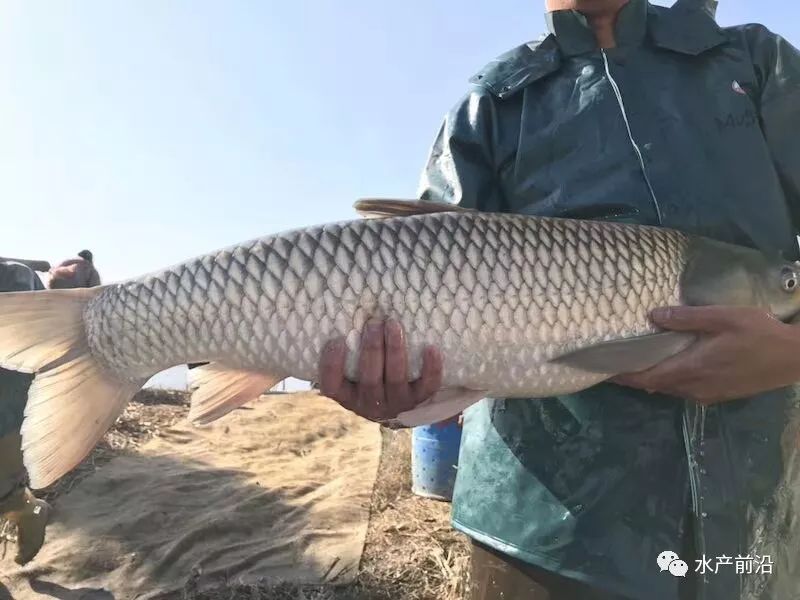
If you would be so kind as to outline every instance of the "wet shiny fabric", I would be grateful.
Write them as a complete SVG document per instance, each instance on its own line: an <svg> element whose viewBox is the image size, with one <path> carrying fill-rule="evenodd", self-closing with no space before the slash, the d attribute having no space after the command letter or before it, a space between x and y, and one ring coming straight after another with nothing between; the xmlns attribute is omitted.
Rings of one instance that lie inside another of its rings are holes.
<svg viewBox="0 0 800 600"><path fill-rule="evenodd" d="M4 502L24 483L24 468L22 459L21 444L21 436L17 433L10 433L0 437L0 517L1 519L6 508Z"/></svg>
<svg viewBox="0 0 800 600"><path fill-rule="evenodd" d="M431 151L418 194L424 199L454 203L487 211L627 221L666 226L798 258L797 234L800 217L800 54L787 41L758 25L721 29L705 9L680 2L671 10L632 0L621 13L617 27L618 49L598 52L584 18L569 10L549 17L550 34L538 42L520 46L492 62L472 79L473 87L445 118ZM493 549L527 563L624 598L663 600L681 599L681 579L659 571L655 558L665 550L678 552L691 526L699 558L751 556L760 572L736 573L733 563L698 576L697 600L772 600L800 596L800 526L796 517L800 490L800 397L796 388L783 389L705 409L681 400L604 384L573 396L533 400L488 399L467 411L453 507L453 525ZM765 556L773 563L772 574L760 568Z"/></svg>
<svg viewBox="0 0 800 600"><path fill-rule="evenodd" d="M469 600L622 600L623 596L605 592L591 586L537 567L533 565L509 556L472 539L471 543ZM691 569L679 583L679 596L681 600L692 600L697 594L697 576ZM693 564L696 554L694 547L694 537L690 528L686 533L679 554L687 563Z"/></svg>

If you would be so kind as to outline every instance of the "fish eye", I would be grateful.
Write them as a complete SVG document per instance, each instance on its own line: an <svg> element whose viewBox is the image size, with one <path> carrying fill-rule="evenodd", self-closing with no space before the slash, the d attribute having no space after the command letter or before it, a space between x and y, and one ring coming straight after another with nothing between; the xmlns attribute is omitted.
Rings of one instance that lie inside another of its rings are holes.
<svg viewBox="0 0 800 600"><path fill-rule="evenodd" d="M797 290L800 283L800 279L795 271L788 268L783 270L782 277L783 289L787 292L793 292Z"/></svg>

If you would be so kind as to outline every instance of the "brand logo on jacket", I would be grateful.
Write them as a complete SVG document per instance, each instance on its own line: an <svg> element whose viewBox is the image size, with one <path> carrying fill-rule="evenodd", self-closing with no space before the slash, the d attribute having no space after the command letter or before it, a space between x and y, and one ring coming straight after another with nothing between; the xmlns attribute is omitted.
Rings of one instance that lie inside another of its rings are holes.
<svg viewBox="0 0 800 600"><path fill-rule="evenodd" d="M749 109L737 114L733 113L729 113L724 117L715 117L715 121L719 132L723 132L730 129L749 128L756 126L758 123L758 117L755 111L751 109Z"/></svg>
<svg viewBox="0 0 800 600"><path fill-rule="evenodd" d="M741 95L747 95L747 93L743 87L742 87L738 81L734 80L732 83L732 87L733 91Z"/></svg>

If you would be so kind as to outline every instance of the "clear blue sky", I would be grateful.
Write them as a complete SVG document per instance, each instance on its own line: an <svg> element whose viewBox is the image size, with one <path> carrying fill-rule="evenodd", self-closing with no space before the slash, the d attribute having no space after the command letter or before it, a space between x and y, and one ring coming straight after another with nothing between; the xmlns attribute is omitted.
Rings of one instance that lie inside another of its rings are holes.
<svg viewBox="0 0 800 600"><path fill-rule="evenodd" d="M87 247L94 251L101 272L109 281L135 276L231 243L290 228L352 217L352 200L367 195L410 197L415 193L419 174L442 116L466 89L468 77L494 56L537 35L544 29L543 0L415 0L400 2L311 0L307 2L158 0L5 0L0 9L0 254L59 260ZM800 45L800 7L785 0L721 0L719 19L723 24L760 21Z"/></svg>

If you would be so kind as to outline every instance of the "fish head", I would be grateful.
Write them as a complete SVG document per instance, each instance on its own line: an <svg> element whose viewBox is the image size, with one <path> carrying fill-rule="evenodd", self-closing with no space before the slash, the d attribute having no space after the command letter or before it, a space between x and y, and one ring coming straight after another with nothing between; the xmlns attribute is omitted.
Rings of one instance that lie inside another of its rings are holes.
<svg viewBox="0 0 800 600"><path fill-rule="evenodd" d="M702 238L694 238L689 243L686 261L681 281L681 296L685 305L714 305L759 307L770 311L773 316L784 321L788 321L800 316L800 262L786 260L778 254L765 253L758 250Z"/></svg>
<svg viewBox="0 0 800 600"><path fill-rule="evenodd" d="M793 320L800 315L800 262L794 261L792 262L774 259L767 260L768 264L760 275L760 288L763 299L763 303L775 317L785 321Z"/></svg>

